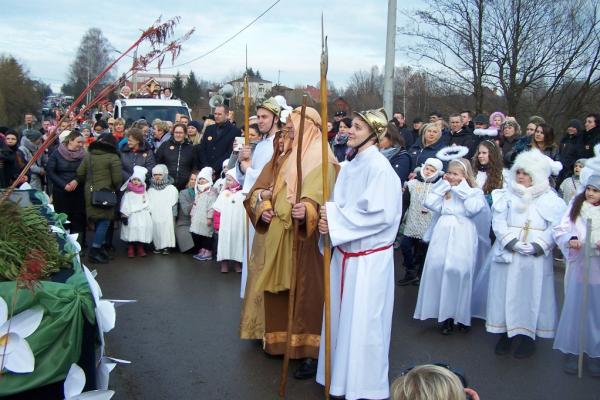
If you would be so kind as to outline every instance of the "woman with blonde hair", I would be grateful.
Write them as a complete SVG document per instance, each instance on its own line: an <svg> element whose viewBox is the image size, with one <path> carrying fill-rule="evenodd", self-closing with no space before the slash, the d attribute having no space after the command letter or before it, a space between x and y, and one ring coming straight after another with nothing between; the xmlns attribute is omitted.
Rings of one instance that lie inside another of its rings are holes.
<svg viewBox="0 0 600 400"><path fill-rule="evenodd" d="M478 394L472 389L464 388L462 383L457 374L447 368L436 365L423 365L410 369L408 372L404 373L393 382L391 388L391 400L464 400L467 394L471 400L479 400Z"/></svg>
<svg viewBox="0 0 600 400"><path fill-rule="evenodd" d="M443 148L444 144L441 139L442 135L442 131L438 124L434 123L429 123L422 126L420 136L421 140L417 140L409 149L409 153L412 159L412 165L419 166L425 163L428 158L436 158L437 152ZM412 175L413 178L416 175Z"/></svg>

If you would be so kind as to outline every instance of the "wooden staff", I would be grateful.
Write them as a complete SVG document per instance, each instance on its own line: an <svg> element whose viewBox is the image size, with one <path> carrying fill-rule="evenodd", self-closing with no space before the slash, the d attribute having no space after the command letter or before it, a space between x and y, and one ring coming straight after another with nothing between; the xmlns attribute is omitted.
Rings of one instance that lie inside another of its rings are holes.
<svg viewBox="0 0 600 400"><path fill-rule="evenodd" d="M324 34L324 30L323 13L322 15L322 49L320 67L321 110L322 138L322 173L323 195L323 205L327 202L330 194L328 165L329 159L329 148L327 126L328 117L327 88L328 53L327 42L327 38ZM330 237L327 235L323 237L324 286L325 322L325 398L329 399L331 380L331 322L330 271L331 249Z"/></svg>
<svg viewBox="0 0 600 400"><path fill-rule="evenodd" d="M280 379L279 396L284 398L288 372L289 362L292 344L292 332L294 313L294 309L296 285L296 273L298 266L299 253L298 250L300 238L299 237L299 230L300 222L293 219L294 234L293 238L291 282L290 285L288 303L288 314L287 329L286 346ZM295 204L299 203L301 198L302 182L302 148L306 109L307 103L307 95L303 94L299 129L294 133L298 135L297 148L297 157L296 164L297 172L296 193Z"/></svg>

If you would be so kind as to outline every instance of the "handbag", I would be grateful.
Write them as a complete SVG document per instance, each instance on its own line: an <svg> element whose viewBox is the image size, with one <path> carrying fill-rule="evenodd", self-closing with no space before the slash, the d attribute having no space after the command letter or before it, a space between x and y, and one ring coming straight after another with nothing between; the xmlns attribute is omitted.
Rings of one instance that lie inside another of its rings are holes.
<svg viewBox="0 0 600 400"><path fill-rule="evenodd" d="M91 153L88 159L88 170L87 175L90 183L91 201L91 205L95 207L102 208L111 208L117 206L117 197L116 192L105 188L94 190L94 187L91 170L92 170Z"/></svg>

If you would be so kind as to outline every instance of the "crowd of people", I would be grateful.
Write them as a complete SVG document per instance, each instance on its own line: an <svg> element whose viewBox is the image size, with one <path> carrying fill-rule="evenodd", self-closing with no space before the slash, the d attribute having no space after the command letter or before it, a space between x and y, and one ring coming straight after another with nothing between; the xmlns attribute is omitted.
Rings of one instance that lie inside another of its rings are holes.
<svg viewBox="0 0 600 400"><path fill-rule="evenodd" d="M324 300L322 239L327 237L332 247L331 271L332 395L374 399L389 398L388 359L395 286L419 285L414 319L434 319L443 335L469 331L472 318L484 318L487 331L499 336L494 353L523 359L534 355L536 338L554 338L554 347L566 354L564 371L575 374L580 345L588 356L587 365L592 376L600 377L600 339L597 330L600 302L600 149L600 115L590 113L583 122L571 119L559 143L553 128L540 116L529 117L524 133L516 119L498 112L473 117L469 110L449 115L447 120L434 111L426 121L416 117L408 128L404 114L397 112L390 121L382 109L354 113L351 117L339 110L328 127L330 144L327 161L321 155L322 120L317 110L289 107L281 96L260 102L247 128L250 144L243 145L243 134L223 104L209 118L199 122L182 115L177 121L138 121L128 128L106 108L91 121L65 119L55 128L53 120L44 120L39 128L32 113L25 116L23 127L0 129L0 189L10 186L54 129L59 137L32 166L20 183L47 193L56 211L67 214L71 233L77 233L91 263L108 263L114 256L114 231L126 245L128 257L145 257L149 251L164 256L177 249L200 262L217 259L224 274L232 269L241 274L242 317L240 323L240 338L263 340L265 353L303 360L294 376L299 379L314 377L324 385L323 306ZM444 375L444 368L429 366L408 371L391 387L392 398L409 399L433 373ZM560 314L554 287L554 257L566 259L565 300ZM394 283L394 249L402 253L404 276ZM587 220L591 220L591 249L585 250ZM288 305L294 299L292 329L288 332ZM331 198L323 197L323 180L331 187ZM581 313L582 295L587 284L586 310ZM449 385L457 383L456 374L445 374ZM590 270L583 274L586 256L591 257ZM587 342L578 343L583 329ZM323 175L323 162L327 163L328 176Z"/></svg>

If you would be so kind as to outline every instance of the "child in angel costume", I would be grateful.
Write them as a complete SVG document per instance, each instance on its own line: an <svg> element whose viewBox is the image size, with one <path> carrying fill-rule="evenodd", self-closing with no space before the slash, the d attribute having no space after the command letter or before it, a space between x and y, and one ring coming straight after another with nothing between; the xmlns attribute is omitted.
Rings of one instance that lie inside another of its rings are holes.
<svg viewBox="0 0 600 400"><path fill-rule="evenodd" d="M123 196L121 201L120 212L122 217L121 240L128 242L128 257L133 258L136 254L142 257L146 256L144 245L152 242L153 232L153 225L148 196L146 192L146 179L147 169L141 166L135 165L131 177L121 186L121 191L126 191Z"/></svg>
<svg viewBox="0 0 600 400"><path fill-rule="evenodd" d="M589 159L581 173L582 187L569 206L560 223L554 229L554 238L562 250L569 265L566 275L566 289L565 298L555 337L554 347L565 354L564 372L575 375L578 371L578 355L581 349L588 356L587 365L592 376L600 377L600 301L600 144L595 149L596 157ZM589 271L585 271L586 265L585 261L586 225L588 220L591 220L591 227L589 257Z"/></svg>
<svg viewBox="0 0 600 400"><path fill-rule="evenodd" d="M562 164L553 161L535 149L518 154L511 169L511 177L506 188L493 191L492 226L497 239L492 250L493 256L490 271L486 320L486 331L500 335L494 351L498 355L508 354L516 337L518 344L513 354L516 359L530 357L535 351L535 337L554 338L556 323L556 306L552 250L554 246L552 235L552 229L560 220L566 208L565 203L550 186L549 179L552 172L559 173Z"/></svg>
<svg viewBox="0 0 600 400"><path fill-rule="evenodd" d="M489 235L490 213L482 190L477 187L470 162L463 158L451 158L467 154L461 146L453 146L440 150L438 157L450 159L447 172L442 179L433 186L423 205L435 213L434 220L425 237L429 242L414 318L422 320L436 318L440 324L441 334L449 335L457 322L459 330L467 331L471 323L471 299L474 273L479 251L489 251ZM480 246L480 242L484 242L486 246Z"/></svg>
<svg viewBox="0 0 600 400"><path fill-rule="evenodd" d="M158 164L152 170L151 188L148 191L149 204L153 222L153 241L155 249L153 253L166 255L169 254L169 249L176 246L174 218L177 213L177 208L179 193L177 189L172 183L174 182L173 178L169 176L167 166L163 164Z"/></svg>
<svg viewBox="0 0 600 400"><path fill-rule="evenodd" d="M212 260L213 256L212 250L213 248L213 213L214 215L213 205L217 197L216 191L213 187L213 170L209 167L204 167L198 174L196 180L194 202L191 212L191 221L190 230L199 250L197 254L192 257L200 261Z"/></svg>

